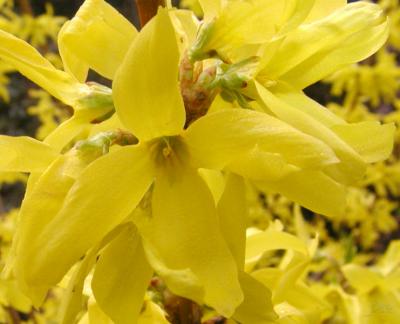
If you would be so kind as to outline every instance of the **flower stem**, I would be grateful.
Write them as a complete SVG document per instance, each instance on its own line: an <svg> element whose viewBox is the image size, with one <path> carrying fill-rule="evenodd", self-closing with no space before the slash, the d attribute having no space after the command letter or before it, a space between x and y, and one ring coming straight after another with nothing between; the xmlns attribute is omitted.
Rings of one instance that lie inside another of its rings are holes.
<svg viewBox="0 0 400 324"><path fill-rule="evenodd" d="M136 0L136 4L139 16L141 27L143 27L151 18L157 14L158 7L161 6L165 7L165 0Z"/></svg>
<svg viewBox="0 0 400 324"><path fill-rule="evenodd" d="M29 0L18 0L18 3L22 14L33 15L33 10L31 4Z"/></svg>

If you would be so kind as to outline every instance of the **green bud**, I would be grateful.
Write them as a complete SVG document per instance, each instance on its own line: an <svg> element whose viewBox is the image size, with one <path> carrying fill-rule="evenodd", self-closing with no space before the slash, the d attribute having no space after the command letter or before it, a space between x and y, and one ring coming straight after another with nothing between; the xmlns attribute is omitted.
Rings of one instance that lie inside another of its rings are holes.
<svg viewBox="0 0 400 324"><path fill-rule="evenodd" d="M121 130L114 130L100 133L94 136L89 139L80 141L75 145L76 150L77 150L84 154L95 155L103 155L108 153L111 146L115 144L123 146L135 144L139 141L132 134Z"/></svg>
<svg viewBox="0 0 400 324"><path fill-rule="evenodd" d="M109 110L114 109L114 105L112 95L112 90L105 86L92 82L88 83L90 91L78 100L78 109L107 109Z"/></svg>
<svg viewBox="0 0 400 324"><path fill-rule="evenodd" d="M199 31L197 38L195 42L189 50L188 55L191 62L199 61L207 58L214 57L218 54L214 51L205 52L204 49L208 43L214 31L215 20L209 22L202 25Z"/></svg>
<svg viewBox="0 0 400 324"><path fill-rule="evenodd" d="M225 90L238 90L246 87L249 80L250 80L254 77L259 61L259 57L251 57L237 63L233 64L220 63L217 68L217 72L216 76L214 80L210 85L212 87L219 87Z"/></svg>

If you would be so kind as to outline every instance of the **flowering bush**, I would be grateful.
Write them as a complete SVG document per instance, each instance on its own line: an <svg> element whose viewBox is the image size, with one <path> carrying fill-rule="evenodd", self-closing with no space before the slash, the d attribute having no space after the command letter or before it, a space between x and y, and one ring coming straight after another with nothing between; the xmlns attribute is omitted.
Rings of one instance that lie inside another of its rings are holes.
<svg viewBox="0 0 400 324"><path fill-rule="evenodd" d="M52 96L73 111L72 117L53 110L61 124L40 129L37 138L0 135L0 172L29 174L25 195L17 216L10 216L13 238L3 270L4 291L10 291L19 298L4 297L4 305L28 314L31 307L57 310L56 323L212 323L220 319L236 323L376 323L381 320L394 324L400 313L398 243L394 240L385 254L371 264L368 254L358 253L357 246L366 250L375 244L380 233L388 233L399 227L391 215L398 205L389 195L398 196L396 151L391 157L395 135L397 89L396 58L386 49L370 59L386 42L391 31L387 16L398 8L390 3L375 4L364 2L349 4L341 0L274 1L210 0L185 3L204 18L198 19L192 10L174 8L168 3L158 8L138 2L140 12L153 16L139 31L108 3L102 0L86 0L72 19L63 24L57 38L62 65L54 64L31 45L40 46L39 32L29 39L3 27L0 31L0 61L19 72L46 92L32 92L40 101L30 112L39 112L46 126L42 107L52 106ZM338 100L327 109L302 91L320 80L332 83L331 94L344 97L342 109ZM372 107L393 102L390 113L378 119ZM111 82L111 87L88 78L90 69ZM325 230L329 227L343 236L338 240ZM312 220L306 221L305 213L312 214ZM50 19L56 29L59 20Z"/></svg>

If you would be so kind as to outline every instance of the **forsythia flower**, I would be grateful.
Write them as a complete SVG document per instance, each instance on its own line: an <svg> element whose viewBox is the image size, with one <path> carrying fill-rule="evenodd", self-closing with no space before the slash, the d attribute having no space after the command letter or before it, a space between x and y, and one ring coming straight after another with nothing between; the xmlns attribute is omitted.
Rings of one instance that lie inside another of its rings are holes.
<svg viewBox="0 0 400 324"><path fill-rule="evenodd" d="M43 141L47 144L60 150L81 132L84 127L91 122L108 115L113 109L111 95L111 90L104 86L92 83L81 83L86 79L89 67L106 77L111 78L122 59L130 43L137 33L134 27L112 7L103 1L86 1L73 20L65 23L58 37L60 52L65 68L65 72L57 69L37 51L28 44L6 32L0 30L0 58L15 68L21 73L30 79L63 103L74 108L75 112L73 117L66 121ZM106 47L100 62L94 58L99 56L93 51L101 49L101 45ZM93 37L92 28L102 30L100 40ZM118 27L117 32L113 28L113 23ZM92 58L88 64L88 57Z"/></svg>
<svg viewBox="0 0 400 324"><path fill-rule="evenodd" d="M56 69L30 45L0 30L0 57L62 102L74 108L74 115L41 142L27 137L0 137L1 171L31 173L7 272L14 276L25 294L39 306L50 288L60 282L67 273L70 278L60 312L60 323L72 323L80 310L86 279L94 268L91 284L95 301L90 302L86 320L95 321L107 315L116 323L135 323L144 319L140 314L149 281L155 271L173 293L212 307L217 313L245 324L276 322L287 323L293 318L300 321L318 321L329 307L321 301L314 310L318 298L300 280L315 251L316 240L308 244L271 226L264 232L246 238L245 178L266 192L278 192L306 207L329 216L341 215L345 206L346 186L362 179L368 163L384 160L391 153L394 127L373 121L349 124L303 94L302 89L343 66L364 59L376 51L387 38L387 22L376 5L364 3L346 5L344 1L334 1L328 6L322 1L200 1L206 17L203 26L189 13L163 8L139 33L104 0L87 0L72 20L65 23L59 35L59 47L65 71ZM277 269L254 269L262 253L279 249L289 250ZM89 68L113 81L112 90L97 84L85 83ZM69 151L67 145L87 128L93 137L76 143ZM157 312L155 305L146 303L152 317ZM306 236L299 217L297 230ZM219 105L209 109L219 99Z"/></svg>
<svg viewBox="0 0 400 324"><path fill-rule="evenodd" d="M59 212L45 217L51 217L40 227L37 222L30 231L28 223L18 245L16 270L19 278L30 286L37 286L41 281L44 288L56 284L70 267L94 244L116 226L123 221L141 200L151 185L151 217L142 216L136 222L140 233L157 256L171 269L191 269L199 282L191 289L171 284L182 295L195 300L203 300L223 314L230 316L243 299L235 263L219 231L217 218L218 210L206 185L196 171L198 168L228 170L235 157L244 155L256 145L266 154L280 155L298 167L308 167L317 168L336 161L333 152L322 143L263 113L238 109L228 109L204 116L185 129L185 109L177 82L180 54L175 41L175 31L166 11L160 11L158 15L137 37L114 79L113 90L114 102L120 121L139 138L139 145L123 147L97 160L84 169L68 192ZM137 270L143 279L142 291L130 289L133 301L143 294L151 274L151 267L145 268L146 261L140 247L140 240L136 239L135 249L129 248L133 254L120 258L118 262L134 262L141 259L142 268ZM104 257L105 267L115 263L116 253L122 253L128 248L119 245L130 244L126 238L135 236L135 230L123 231L124 238L109 253L114 262ZM100 304L106 289L97 278L102 273L100 265L95 272L93 282L95 296ZM38 200L34 191L22 208L22 219L29 219L23 214L36 210L27 204ZM52 266L48 263L62 256L62 261ZM119 179L118 188L112 185L115 179ZM114 271L122 270L127 266L122 264ZM82 235L78 245L74 238ZM116 311L111 308L110 313L117 317ZM27 269L26 262L32 264ZM90 230L95 225L97 230Z"/></svg>
<svg viewBox="0 0 400 324"><path fill-rule="evenodd" d="M336 215L343 212L345 192L342 184L354 183L362 178L366 168L366 163L375 162L387 158L391 151L391 147L387 146L388 139L393 138L394 126L390 125L381 126L376 121L348 124L303 94L301 89L319 80L341 67L367 57L376 51L387 38L388 26L378 6L364 2L346 5L344 1L332 1L332 6L326 6L324 1L308 1L301 4L285 7L290 12L285 12L283 3L266 4L261 1L248 2L244 1L227 2L219 1L202 1L206 17L214 16L201 30L197 41L192 45L189 55L193 61L212 56L224 61L221 69L217 75L217 82L225 93L243 103L243 97L256 101L256 109L261 110L284 121L303 132L321 140L331 147L339 159L339 163L328 166L321 172L310 171L290 172L285 176L281 173L277 181L266 181L257 184L266 192L278 192L314 211L330 215ZM375 143L369 142L374 148L374 156L369 155L364 138L374 138ZM267 12L279 13L267 20L263 19ZM258 176L255 171L249 177L256 181ZM253 160L264 159L254 152ZM231 17L244 17L248 18L238 21ZM244 49L238 49L239 44L247 44ZM325 188L316 192L314 187ZM375 151L378 147L383 150L379 153ZM259 57L259 64L253 57ZM317 198L319 191L322 196ZM261 165L257 170L262 170Z"/></svg>

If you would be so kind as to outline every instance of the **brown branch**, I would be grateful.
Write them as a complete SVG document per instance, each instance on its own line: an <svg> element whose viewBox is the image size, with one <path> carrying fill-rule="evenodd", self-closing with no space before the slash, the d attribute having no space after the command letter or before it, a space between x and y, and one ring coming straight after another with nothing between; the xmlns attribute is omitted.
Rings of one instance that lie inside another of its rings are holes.
<svg viewBox="0 0 400 324"><path fill-rule="evenodd" d="M168 293L165 297L164 306L166 311L168 315L168 320L173 324L201 324L202 311L199 305L187 299Z"/></svg>
<svg viewBox="0 0 400 324"><path fill-rule="evenodd" d="M6 307L6 309L8 313L12 324L20 324L21 322L20 318L17 311L14 308L10 307Z"/></svg>
<svg viewBox="0 0 400 324"><path fill-rule="evenodd" d="M161 6L165 7L165 0L136 0L136 5L138 12L139 17L141 26L142 27L153 17L157 14L158 7Z"/></svg>
<svg viewBox="0 0 400 324"><path fill-rule="evenodd" d="M33 10L31 4L29 0L18 0L19 8L20 6L21 13L33 16Z"/></svg>

